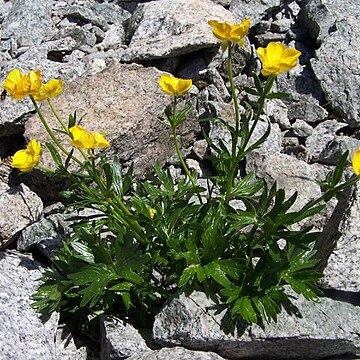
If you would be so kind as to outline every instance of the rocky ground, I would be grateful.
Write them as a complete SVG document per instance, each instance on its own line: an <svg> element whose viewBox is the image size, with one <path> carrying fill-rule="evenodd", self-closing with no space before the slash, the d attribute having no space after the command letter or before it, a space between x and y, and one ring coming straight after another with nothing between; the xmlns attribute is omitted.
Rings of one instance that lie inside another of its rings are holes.
<svg viewBox="0 0 360 360"><path fill-rule="evenodd" d="M282 41L302 51L299 65L289 73L277 77L276 89L293 94L286 100L272 100L267 103L264 116L256 130L259 138L270 121L272 128L271 135L261 148L247 158L246 169L276 182L290 192L299 190L298 206L317 196L321 190L316 180L322 180L347 148L351 154L360 146L360 2L352 0L250 0L160 0L154 1L18 0L0 1L1 43L0 49L1 83L12 68L27 70L41 69L45 80L57 76L65 81L64 93L54 101L59 113L68 114L76 109L79 115L86 114L85 122L88 129L106 132L111 144L109 155L118 155L126 165L134 161L136 172L140 177L157 158L175 174L180 172L179 164L174 160L169 130L158 120L171 99L160 91L157 80L164 71L193 80L194 85L188 98L194 105L194 111L180 130L181 145L189 166L206 175L208 170L203 160L208 151L199 126L190 119L212 115L225 117L232 113L226 68L218 44L206 22L211 19L235 23L251 17L251 31L244 47L236 52L235 79L238 86L251 85L251 72L260 69L254 49L271 41ZM360 350L360 273L358 263L360 256L359 187L350 190L344 199L331 203L322 216L312 220L316 228L324 230L317 247L324 258L325 275L322 286L326 295L320 303L308 303L299 298L296 303L302 314L302 318L283 313L278 322L261 329L256 326L226 331L226 319L211 310L212 302L199 292L188 297L180 296L164 307L155 319L152 334L114 318L101 318L99 332L92 341L74 338L58 325L58 313L42 320L30 307L30 296L35 290L50 253L71 231L57 192L66 185L60 180L49 181L38 170L20 177L7 165L9 157L31 137L44 141L45 135L28 100L16 102L7 97L0 105L0 215L0 359L182 359L325 359L358 358ZM206 130L212 139L227 141L227 135L221 127L213 125ZM50 164L50 157L44 153L43 164ZM42 263L33 259L31 253L42 259ZM44 114L50 110L43 106Z"/></svg>

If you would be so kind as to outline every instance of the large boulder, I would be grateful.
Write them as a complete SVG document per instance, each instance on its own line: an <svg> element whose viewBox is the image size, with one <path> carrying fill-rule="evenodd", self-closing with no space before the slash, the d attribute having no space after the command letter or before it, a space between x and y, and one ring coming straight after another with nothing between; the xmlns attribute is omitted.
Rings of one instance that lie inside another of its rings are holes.
<svg viewBox="0 0 360 360"><path fill-rule="evenodd" d="M1 40L11 39L16 42L17 41L35 44L39 44L45 40L49 40L56 30L51 18L52 2L51 0L16 0L2 24Z"/></svg>
<svg viewBox="0 0 360 360"><path fill-rule="evenodd" d="M234 22L234 18L231 12L225 9L220 5L216 4L209 0L160 0L148 2L143 4L139 4L130 21L130 25L128 30L129 44L122 57L122 60L128 62L173 57L193 52L202 49L216 46L219 42L213 35L212 31L207 21L213 19L220 21L225 21Z"/></svg>
<svg viewBox="0 0 360 360"><path fill-rule="evenodd" d="M333 110L337 113L352 127L358 127L360 124L360 100L358 96L360 89L360 68L358 54L358 50L360 46L360 4L357 14L353 14L340 21L336 22L334 31L329 34L316 52L316 57L311 61L311 65L328 102Z"/></svg>
<svg viewBox="0 0 360 360"><path fill-rule="evenodd" d="M32 301L30 298L39 285L39 279L42 275L42 265L38 262L34 261L30 256L11 252L0 252L0 320L1 324L0 331L0 357L9 360L27 359L28 360L47 360L51 359L62 360L70 359L81 360L88 359L87 355L87 351L84 347L77 349L70 334L66 334L62 329L58 328L59 314L54 313L44 322L31 306Z"/></svg>
<svg viewBox="0 0 360 360"><path fill-rule="evenodd" d="M43 204L40 198L25 185L11 180L16 176L3 166L0 170L0 206L1 210L0 223L0 247L8 247L14 242L21 231L39 219L43 210Z"/></svg>
<svg viewBox="0 0 360 360"><path fill-rule="evenodd" d="M147 68L134 64L117 64L96 75L81 78L73 82L65 84L63 93L54 100L54 105L58 112L65 119L76 110L78 119L85 115L82 124L87 130L105 133L107 138L111 143L111 147L108 151L109 155L118 155L125 162L135 161L135 170L139 173L149 169L155 160L162 162L166 161L174 152L170 128L163 124L165 108L171 104L172 97L163 93L157 83L162 73L154 68ZM44 143L49 140L46 132L36 114L27 122L25 134L27 138L35 138ZM180 137L182 147L187 147L195 139L199 126L191 121L185 121L179 128L178 133ZM42 111L50 126L50 127L59 127L47 104L43 104ZM54 166L50 154L44 153L41 163L47 166ZM70 148L69 138L61 137L66 148Z"/></svg>
<svg viewBox="0 0 360 360"><path fill-rule="evenodd" d="M325 298L319 303L310 302L301 297L292 301L295 306L300 311L301 315L285 311L280 314L277 323L266 324L263 328L257 325L246 326L240 323L235 325L216 304L203 293L195 292L189 296L181 295L169 302L155 318L153 330L154 339L162 345L173 346L181 345L190 349L206 351L213 351L228 359L311 359L336 358L346 355L355 355L360 342L358 331L358 318L360 314L360 308L344 303Z"/></svg>

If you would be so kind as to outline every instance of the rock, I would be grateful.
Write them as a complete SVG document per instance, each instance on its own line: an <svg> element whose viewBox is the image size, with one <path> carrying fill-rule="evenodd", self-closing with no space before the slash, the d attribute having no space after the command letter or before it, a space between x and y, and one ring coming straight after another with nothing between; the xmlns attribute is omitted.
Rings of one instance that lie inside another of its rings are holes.
<svg viewBox="0 0 360 360"><path fill-rule="evenodd" d="M104 132L111 145L108 151L109 156L118 155L125 162L135 161L135 170L137 174L142 173L150 168L156 159L164 163L174 152L170 128L164 125L158 120L164 118L164 109L172 103L172 98L161 91L157 81L162 73L153 68L147 68L137 65L117 64L96 75L81 78L74 82L65 84L63 93L53 101L55 107L59 114L66 117L76 109L78 118L86 114L82 124L89 131ZM190 121L193 115L189 114L189 120L184 122L178 129L182 147L186 148L194 140L199 129L199 125ZM33 116L26 124L25 136L29 138L35 137L42 142L48 141L48 137L37 116ZM43 104L42 111L51 126L56 127L55 121L47 105ZM44 152L41 163L51 167L53 163L49 154ZM70 139L62 138L67 148Z"/></svg>
<svg viewBox="0 0 360 360"><path fill-rule="evenodd" d="M29 251L32 246L45 240L53 243L58 245L54 247L60 247L63 240L69 236L70 232L70 227L68 223L66 223L62 214L53 214L43 218L42 218L37 222L29 226L23 230L17 242L17 249L20 251Z"/></svg>
<svg viewBox="0 0 360 360"><path fill-rule="evenodd" d="M305 143L307 151L311 160L315 162L320 160L322 154L326 154L325 150L331 142L335 139L337 131L347 125L344 123L338 122L334 120L327 120L322 122L314 128L312 134L307 138Z"/></svg>
<svg viewBox="0 0 360 360"><path fill-rule="evenodd" d="M250 1L246 0L232 0L230 6L230 11L234 13L237 21L241 21L247 18L251 18L251 26L253 26L257 23L273 10L281 6L281 0L254 0Z"/></svg>
<svg viewBox="0 0 360 360"><path fill-rule="evenodd" d="M264 114L268 116L272 122L276 123L280 126L281 130L286 130L291 128L291 124L288 117L288 110L285 104L279 99L272 99L274 100L269 100L265 103L264 110Z"/></svg>
<svg viewBox="0 0 360 360"><path fill-rule="evenodd" d="M2 325L0 328L0 349L2 358L11 360L24 359L24 354L26 354L26 359L32 360L51 359L57 359L61 360L70 359L83 360L88 359L86 350L84 347L76 349L71 335L64 341L65 334L58 326L59 315L55 312L44 322L31 306L31 301L30 297L39 285L39 279L42 275L42 267L40 263L33 260L30 256L11 252L0 252L0 321Z"/></svg>
<svg viewBox="0 0 360 360"><path fill-rule="evenodd" d="M342 291L360 293L360 270L358 264L360 253L359 236L360 238L360 225L358 220L358 216L360 211L360 186L358 185L350 192L350 196L343 201L335 211L337 214L333 217L332 222L329 227L324 229L324 234L320 240L322 246L326 246L328 255L330 255L324 270L325 275L322 279L322 285L327 288L331 288Z"/></svg>
<svg viewBox="0 0 360 360"><path fill-rule="evenodd" d="M327 117L328 113L324 108L319 105L324 101L321 89L314 78L314 75L309 67L299 64L289 72L281 74L277 77L276 82L279 91L288 93L290 95L289 99L283 99L288 108L288 116L290 120L297 119L303 120L309 123L319 122L323 120Z"/></svg>
<svg viewBox="0 0 360 360"><path fill-rule="evenodd" d="M206 140L205 139L201 139L196 141L195 141L193 145L192 150L195 154L200 160L204 160L208 150L208 144Z"/></svg>
<svg viewBox="0 0 360 360"><path fill-rule="evenodd" d="M257 47L265 47L267 46L269 42L283 42L286 38L286 34L284 33L279 33L269 32L265 32L267 33L257 35L256 34L255 39Z"/></svg>
<svg viewBox="0 0 360 360"><path fill-rule="evenodd" d="M311 302L301 297L291 301L299 310L301 316L291 315L285 311L280 314L277 323L266 324L263 329L256 325L247 326L240 324L234 326L224 312L219 310L215 303L199 292L194 292L188 298L182 294L170 301L155 318L153 330L154 339L160 344L170 346L184 346L193 350L213 351L228 359L310 359L335 358L350 354L355 355L360 341L358 330L358 318L360 314L360 309L349 304L322 297L320 304Z"/></svg>
<svg viewBox="0 0 360 360"><path fill-rule="evenodd" d="M2 27L1 40L9 39L10 38L17 42L22 37L27 39L34 44L39 44L50 39L55 32L55 28L51 20L51 16L52 0L16 0L2 23Z"/></svg>
<svg viewBox="0 0 360 360"><path fill-rule="evenodd" d="M207 22L208 20L215 19L219 21L225 21L234 22L234 18L230 11L224 9L221 5L216 4L209 0L159 0L141 4L139 4L131 19L128 31L129 45L122 57L122 61L129 62L171 57L187 54L198 50L216 46L220 43L214 36L210 27Z"/></svg>
<svg viewBox="0 0 360 360"><path fill-rule="evenodd" d="M181 347L175 347L171 348L162 348L164 349L148 352L146 352L129 357L128 360L167 360L172 359L193 360L220 360L225 359L216 354L211 352L195 351L188 350Z"/></svg>
<svg viewBox="0 0 360 360"><path fill-rule="evenodd" d="M319 155L318 162L325 164L333 165L337 164L340 158L345 152L345 151L349 151L348 160L350 162L354 153L360 146L360 140L346 136L335 136L333 140L327 144L327 145Z"/></svg>
<svg viewBox="0 0 360 360"><path fill-rule="evenodd" d="M359 15L360 7L358 3L351 0L344 0L346 1L338 0L327 1L321 0L310 0L301 3L302 7L302 13L300 17L301 23L309 30L310 36L317 40L320 43L327 39L331 33L335 31L338 24L344 21L346 22L350 14L352 15Z"/></svg>
<svg viewBox="0 0 360 360"><path fill-rule="evenodd" d="M108 359L127 359L133 355L149 351L150 349L147 345L144 339L140 334L139 331L129 324L114 317L106 317L102 316L100 319L101 355L101 359L107 360Z"/></svg>
<svg viewBox="0 0 360 360"><path fill-rule="evenodd" d="M307 137L311 135L313 131L313 129L308 123L303 120L299 119L297 119L292 125L292 130L295 135L299 137Z"/></svg>
<svg viewBox="0 0 360 360"><path fill-rule="evenodd" d="M360 45L360 27L359 23L360 17L360 6L359 4L357 14L352 14L342 21L336 23L335 31L326 37L321 46L316 52L316 57L311 60L311 65L328 102L333 110L341 116L351 127L358 127L360 124L360 101L358 94L360 91L360 64L357 55L357 51Z"/></svg>
<svg viewBox="0 0 360 360"><path fill-rule="evenodd" d="M266 153L253 153L248 155L246 167L247 172L254 171L258 177L262 177L271 182L277 181L278 188L283 188L289 198L296 190L298 193L298 197L291 209L291 211L299 210L303 206L309 201L321 196L320 186L317 183L316 172L312 166L303 161L297 159L289 155L276 153L269 151Z"/></svg>
<svg viewBox="0 0 360 360"><path fill-rule="evenodd" d="M282 137L280 129L278 125L270 123L271 128L270 133L268 137L265 142L255 151L262 154L269 153L280 153L281 149ZM209 136L211 140L213 140L215 144L219 144L218 143L221 139L231 154L231 136L229 132L222 126L217 124L211 124ZM267 129L269 124L267 121L259 121L248 144L250 146L252 145L264 135ZM250 127L252 126L252 122L250 122Z"/></svg>
<svg viewBox="0 0 360 360"><path fill-rule="evenodd" d="M5 184L0 181L2 184L0 188L0 206L1 210L0 223L0 247L8 247L15 240L17 235L26 227L37 221L40 217L43 210L43 204L40 198L25 185L24 184L20 184L12 186Z"/></svg>

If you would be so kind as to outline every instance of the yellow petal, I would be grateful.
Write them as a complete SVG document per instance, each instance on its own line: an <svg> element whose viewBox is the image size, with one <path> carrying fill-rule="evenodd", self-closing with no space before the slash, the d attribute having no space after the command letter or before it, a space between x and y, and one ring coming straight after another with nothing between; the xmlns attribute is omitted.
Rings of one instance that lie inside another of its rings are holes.
<svg viewBox="0 0 360 360"><path fill-rule="evenodd" d="M29 95L33 95L33 94L37 93L42 85L42 77L40 69L35 71L30 71L29 76L28 74L29 83L29 87L28 92L29 90Z"/></svg>
<svg viewBox="0 0 360 360"><path fill-rule="evenodd" d="M354 173L358 176L360 176L360 146L355 152L352 158L352 165Z"/></svg>
<svg viewBox="0 0 360 360"><path fill-rule="evenodd" d="M20 150L15 153L12 160L12 167L19 169L22 172L26 172L34 168L39 162L42 152L40 143L33 138L28 144L26 149Z"/></svg>
<svg viewBox="0 0 360 360"><path fill-rule="evenodd" d="M291 48L287 48L284 44L277 42L270 42L265 49L261 47L257 49L257 53L262 63L262 69L261 73L265 76L274 75L276 76L282 73L291 69L296 66L298 57L301 55L301 52L295 49Z"/></svg>
<svg viewBox="0 0 360 360"><path fill-rule="evenodd" d="M162 90L166 93L170 95L177 96L181 96L185 94L185 93L189 91L192 85L192 80L190 79L185 79L177 78L167 74L165 74L161 76L159 80L159 84Z"/></svg>
<svg viewBox="0 0 360 360"><path fill-rule="evenodd" d="M33 95L34 99L37 101L42 101L46 99L57 97L62 91L63 86L63 82L61 80L57 79L52 79L47 82L47 83L43 84L37 93Z"/></svg>
<svg viewBox="0 0 360 360"><path fill-rule="evenodd" d="M98 148L105 148L110 146L110 144L105 138L103 135L97 132L96 132L93 134L95 142L95 147Z"/></svg>
<svg viewBox="0 0 360 360"><path fill-rule="evenodd" d="M222 47L228 46L230 42L236 43L238 44L242 44L241 40L247 35L250 27L250 18L247 18L242 22L238 24L232 25L226 22L219 22L216 20L211 20L207 22L212 28L214 36L221 40L226 45L224 46L222 43Z"/></svg>
<svg viewBox="0 0 360 360"><path fill-rule="evenodd" d="M94 137L83 128L78 125L76 125L68 129L72 136L71 144L75 147L79 148L92 149L95 147L95 141Z"/></svg>
<svg viewBox="0 0 360 360"><path fill-rule="evenodd" d="M28 85L28 77L22 73L23 72L19 69L13 69L8 75L6 79L3 84L3 87L11 97L17 100L20 100L25 97L29 95L28 90L29 86Z"/></svg>

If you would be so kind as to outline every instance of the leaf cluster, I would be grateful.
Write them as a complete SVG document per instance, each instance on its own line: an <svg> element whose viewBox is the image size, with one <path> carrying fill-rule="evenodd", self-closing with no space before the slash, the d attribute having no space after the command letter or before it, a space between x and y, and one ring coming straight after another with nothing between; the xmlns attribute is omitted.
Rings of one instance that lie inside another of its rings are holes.
<svg viewBox="0 0 360 360"><path fill-rule="evenodd" d="M318 234L310 227L300 227L299 223L323 210L325 203L355 181L341 182L347 155L342 156L335 170L322 184L324 192L320 198L310 201L300 209L294 209L297 191L289 196L275 183L271 185L251 172L229 182L229 171L234 173L245 156L261 145L269 135L270 127L262 137L249 146L250 140L260 113L255 114L249 105L247 112L241 116L241 127L237 128L223 120L218 119L232 135L233 147L230 152L222 141L216 144L206 137L213 154L209 158L217 173L208 180L207 189L196 184L196 174L176 180L156 162L153 176L140 180L134 179L132 167L125 171L117 158L110 160L103 156L97 162L93 157L85 164L82 172L69 172L67 160L63 163L55 148L49 148L61 174L66 174L74 183L63 195L71 205L78 209L93 208L94 215L73 218L73 234L54 255L52 268L44 273L43 282L33 297L35 309L44 314L59 310L65 319L76 319L80 325L92 314L107 313L130 318L133 322L151 319L165 301L179 292L199 290L211 295L216 294L219 303L226 305L231 317L249 323L260 323L275 321L283 306L291 300L285 290L288 284L298 294L315 302L321 294L315 284L323 275L313 269L317 263L315 243ZM263 84L255 77L256 88L252 90L264 104L265 98L277 97L270 91L273 79L269 79ZM184 120L189 108L187 107L176 114L168 109L166 115L173 130Z"/></svg>

